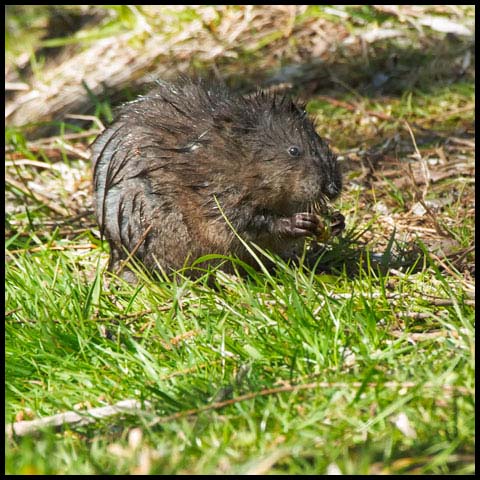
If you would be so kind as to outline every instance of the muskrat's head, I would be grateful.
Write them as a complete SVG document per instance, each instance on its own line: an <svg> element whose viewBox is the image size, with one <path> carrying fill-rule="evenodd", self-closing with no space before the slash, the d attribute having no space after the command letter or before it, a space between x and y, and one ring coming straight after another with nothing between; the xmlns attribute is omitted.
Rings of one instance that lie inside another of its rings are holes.
<svg viewBox="0 0 480 480"><path fill-rule="evenodd" d="M191 190L198 196L228 196L230 192L235 194L235 201L242 199L258 208L286 214L309 210L314 205L320 205L339 196L342 186L340 170L334 154L316 132L313 123L303 108L284 95L261 91L248 95L239 95L217 81L184 78L173 84L159 82L156 89L124 107L118 121L129 127L124 135L135 136L137 149L141 149L142 161L135 162L130 169L140 170L135 175L148 173L150 182L165 183L169 181L175 188Z"/></svg>
<svg viewBox="0 0 480 480"><path fill-rule="evenodd" d="M342 187L341 173L336 157L327 145L316 132L314 125L304 109L285 96L272 93L259 92L253 95L238 97L235 104L232 124L229 130L231 134L235 135L240 154L247 160L243 162L245 176L249 177L253 189L263 196L266 208L285 213L291 213L308 209L313 205L322 205L328 200L333 200L339 195Z"/></svg>

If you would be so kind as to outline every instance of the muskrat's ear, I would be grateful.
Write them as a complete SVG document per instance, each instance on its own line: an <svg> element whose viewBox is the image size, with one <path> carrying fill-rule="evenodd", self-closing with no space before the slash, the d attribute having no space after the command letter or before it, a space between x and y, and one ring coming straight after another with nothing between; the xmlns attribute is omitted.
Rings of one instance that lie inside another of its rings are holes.
<svg viewBox="0 0 480 480"><path fill-rule="evenodd" d="M293 113L300 114L301 118L304 118L308 116L306 109L307 104L298 100L291 98L290 97L287 108Z"/></svg>

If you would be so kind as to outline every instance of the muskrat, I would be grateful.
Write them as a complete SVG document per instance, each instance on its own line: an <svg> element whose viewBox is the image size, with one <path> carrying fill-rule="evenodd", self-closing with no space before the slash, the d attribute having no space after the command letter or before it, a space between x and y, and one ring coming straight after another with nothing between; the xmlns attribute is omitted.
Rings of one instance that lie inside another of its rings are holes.
<svg viewBox="0 0 480 480"><path fill-rule="evenodd" d="M161 82L149 93L120 107L117 118L95 141L92 147L93 155L94 202L96 215L102 234L109 241L111 253L108 270L120 271L130 255L138 259L151 271L162 270L168 274L191 264L205 254L233 255L256 268L256 262L232 229L244 240L286 258L301 252L305 238L315 236L319 226L319 216L313 212L313 205L324 205L338 196L342 187L341 175L336 157L319 135L305 110L286 95L261 91L247 95L236 94L220 82L201 79L182 78L173 83ZM232 272L232 265L226 262L220 268ZM187 274L195 277L195 269L186 269Z"/></svg>

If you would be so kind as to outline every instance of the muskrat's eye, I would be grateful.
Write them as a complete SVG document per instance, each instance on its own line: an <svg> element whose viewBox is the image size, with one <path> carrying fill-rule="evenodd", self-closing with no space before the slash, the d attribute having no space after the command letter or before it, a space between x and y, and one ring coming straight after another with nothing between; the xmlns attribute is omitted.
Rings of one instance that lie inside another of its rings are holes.
<svg viewBox="0 0 480 480"><path fill-rule="evenodd" d="M300 148L296 146L291 146L288 148L288 152L290 156L295 157L299 156L301 152Z"/></svg>

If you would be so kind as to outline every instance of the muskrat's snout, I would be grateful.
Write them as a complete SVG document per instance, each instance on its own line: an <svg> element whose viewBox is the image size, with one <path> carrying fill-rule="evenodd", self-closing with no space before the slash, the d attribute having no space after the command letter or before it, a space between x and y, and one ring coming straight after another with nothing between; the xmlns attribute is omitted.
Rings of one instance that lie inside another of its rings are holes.
<svg viewBox="0 0 480 480"><path fill-rule="evenodd" d="M310 137L314 144L312 151L312 158L317 180L318 181L317 188L320 188L324 200L334 200L340 195L342 188L342 175L340 166L336 155L330 148L327 142L320 137L314 130ZM308 132L309 127L305 128Z"/></svg>
<svg viewBox="0 0 480 480"><path fill-rule="evenodd" d="M328 163L323 163L319 169L318 178L319 182L318 187L321 191L320 195L324 201L328 200L331 201L335 200L340 194L342 190L342 179L340 169L334 156L333 159Z"/></svg>
<svg viewBox="0 0 480 480"><path fill-rule="evenodd" d="M328 182L325 188L325 192L329 199L333 200L338 197L340 193L342 188L341 182L338 178L336 180Z"/></svg>
<svg viewBox="0 0 480 480"><path fill-rule="evenodd" d="M329 200L333 200L339 196L342 188L342 186L332 181L332 182L327 183L326 187L325 188L325 193L329 199Z"/></svg>

